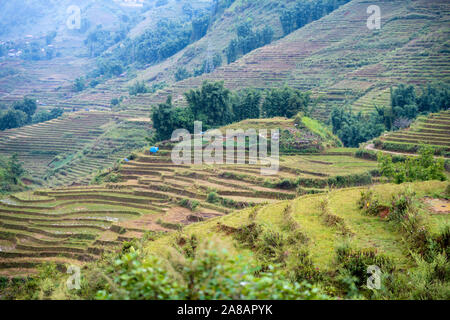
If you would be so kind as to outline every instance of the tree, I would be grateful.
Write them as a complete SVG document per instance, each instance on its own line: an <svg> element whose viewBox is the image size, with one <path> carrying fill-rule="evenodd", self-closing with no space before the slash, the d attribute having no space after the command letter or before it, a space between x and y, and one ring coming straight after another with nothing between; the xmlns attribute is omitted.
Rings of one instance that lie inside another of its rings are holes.
<svg viewBox="0 0 450 320"><path fill-rule="evenodd" d="M247 119L256 119L260 117L260 109L261 97L262 99L261 93L253 89L245 89L233 97L233 107L234 121L241 121Z"/></svg>
<svg viewBox="0 0 450 320"><path fill-rule="evenodd" d="M23 126L27 124L28 120L27 113L26 115L23 111L17 110L11 108L7 110L7 111L0 114L0 130L10 129L19 127Z"/></svg>
<svg viewBox="0 0 450 320"><path fill-rule="evenodd" d="M276 88L268 91L266 97L262 106L263 115L268 118L280 116L290 118L294 116L299 112L304 112L306 115L308 112L308 108L310 101L310 93L304 93L298 90L286 86L280 89Z"/></svg>
<svg viewBox="0 0 450 320"><path fill-rule="evenodd" d="M232 63L232 62L236 61L238 53L237 54L238 42L236 39L231 40L231 41L226 49L226 54L228 63Z"/></svg>
<svg viewBox="0 0 450 320"><path fill-rule="evenodd" d="M210 22L209 16L205 15L204 16L196 18L192 21L192 41L196 41L202 38L207 32Z"/></svg>
<svg viewBox="0 0 450 320"><path fill-rule="evenodd" d="M447 180L445 173L444 162L443 158L435 159L434 156L434 149L428 146L421 146L419 153L420 157L409 157L403 162L393 163L391 155L387 154L385 155L380 152L378 155L378 164L381 174L391 180L398 184L406 182L436 180L444 181Z"/></svg>
<svg viewBox="0 0 450 320"><path fill-rule="evenodd" d="M186 68L182 67L180 68L178 68L175 74L175 79L177 82L188 78L192 76L193 75L189 72L188 72Z"/></svg>
<svg viewBox="0 0 450 320"><path fill-rule="evenodd" d="M83 77L80 77L76 79L74 83L73 88L75 92L80 92L84 90L85 88L85 81Z"/></svg>
<svg viewBox="0 0 450 320"><path fill-rule="evenodd" d="M393 90L391 87L391 103L392 107L403 107L406 105L412 105L416 103L416 95L414 87L412 85L408 86L404 85L405 84L400 84L397 89Z"/></svg>
<svg viewBox="0 0 450 320"><path fill-rule="evenodd" d="M12 107L16 110L24 112L27 116L27 123L31 122L32 117L34 113L35 113L37 108L37 104L36 101L28 98L24 98L23 101L19 102L15 102Z"/></svg>
<svg viewBox="0 0 450 320"><path fill-rule="evenodd" d="M20 177L26 172L23 168L22 164L19 160L17 154L13 154L10 158L8 162L9 175L10 179L15 183L13 184L17 184Z"/></svg>
<svg viewBox="0 0 450 320"><path fill-rule="evenodd" d="M224 87L224 81L211 83L206 80L200 89L191 90L185 94L186 99L191 110L195 120L203 121L205 125L215 126L218 125L223 125L231 122L233 117L231 107L231 98L230 91Z"/></svg>
<svg viewBox="0 0 450 320"><path fill-rule="evenodd" d="M44 110L40 110L36 113L34 115L32 119L32 123L39 123L51 120L60 117L64 112L65 111L61 108L54 108L50 111Z"/></svg>
<svg viewBox="0 0 450 320"><path fill-rule="evenodd" d="M136 81L129 89L129 93L130 95L134 95L141 94L149 92L149 90L145 84L144 81Z"/></svg>
<svg viewBox="0 0 450 320"><path fill-rule="evenodd" d="M383 123L384 121L383 114L384 116L384 109L378 109L369 115L363 115L362 113L354 114L351 108L345 107L343 108L333 108L331 115L331 121L333 129L333 133L339 137L345 146L350 147L358 147L360 143L367 141L380 135L386 129Z"/></svg>
<svg viewBox="0 0 450 320"><path fill-rule="evenodd" d="M158 140L166 140L170 139L174 130L179 129L186 129L192 131L194 122L194 118L192 113L189 108L175 108L172 103L172 98L173 97L169 96L165 103L160 103L157 107L153 109L152 116L151 116L154 129L156 130L156 135Z"/></svg>

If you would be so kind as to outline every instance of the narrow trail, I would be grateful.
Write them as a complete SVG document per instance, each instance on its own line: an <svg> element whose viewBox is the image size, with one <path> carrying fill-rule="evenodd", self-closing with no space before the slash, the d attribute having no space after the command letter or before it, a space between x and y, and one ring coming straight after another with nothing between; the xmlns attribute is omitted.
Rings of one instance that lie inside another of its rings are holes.
<svg viewBox="0 0 450 320"><path fill-rule="evenodd" d="M410 156L418 156L418 154L410 153L406 153L396 152L392 151L382 150L375 148L374 144L369 144L365 146L364 149L372 151L395 155ZM441 156L434 156L435 159L439 158L450 159L450 158Z"/></svg>

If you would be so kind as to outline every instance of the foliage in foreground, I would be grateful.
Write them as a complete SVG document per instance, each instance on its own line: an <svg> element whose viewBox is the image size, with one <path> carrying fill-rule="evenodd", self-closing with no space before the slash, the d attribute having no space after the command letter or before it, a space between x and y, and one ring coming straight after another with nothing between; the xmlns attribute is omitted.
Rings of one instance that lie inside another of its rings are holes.
<svg viewBox="0 0 450 320"><path fill-rule="evenodd" d="M257 268L251 265L245 257L231 255L226 249L219 249L221 244L209 242L196 243L195 238L191 238L184 248L176 246L178 250L169 247L167 260L145 252L138 242L124 244L121 253L107 257L101 262L82 270L81 289L68 291L66 285L67 275L57 271L55 266L50 264L43 265L38 276L27 281L16 281L7 286L4 280L0 285L6 288L2 298L37 299L98 299L102 300L121 299L129 300L182 299L196 300L217 299L223 300L232 299L330 299L327 295L320 292L318 288L304 281L302 283L290 281L283 272L272 267L264 272L256 272Z"/></svg>

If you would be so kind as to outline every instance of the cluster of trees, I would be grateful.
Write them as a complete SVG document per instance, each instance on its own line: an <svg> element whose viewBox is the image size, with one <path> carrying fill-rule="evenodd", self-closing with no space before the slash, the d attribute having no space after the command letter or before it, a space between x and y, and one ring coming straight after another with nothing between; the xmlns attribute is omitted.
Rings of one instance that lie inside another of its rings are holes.
<svg viewBox="0 0 450 320"><path fill-rule="evenodd" d="M129 88L129 94L131 95L135 95L147 93L153 93L157 91L158 90L162 89L168 85L164 82L157 83L152 85L149 89L146 85L144 81L137 81L130 87Z"/></svg>
<svg viewBox="0 0 450 320"><path fill-rule="evenodd" d="M184 22L162 19L158 21L155 28L151 30L147 30L141 35L135 39L127 39L119 46L115 48L110 56L102 59L97 69L92 75L93 77L102 76L108 77L120 74L126 66L135 63L142 65L154 64L164 60L172 56L190 44L200 39L205 36L210 25L217 15L232 4L235 0L217 0L212 3L211 13L192 9L188 3L183 6L183 12L187 15L189 22ZM121 30L120 32L112 34L100 29L91 33L86 40L86 43L95 56L102 52L108 47L119 41L123 40L126 36L126 30ZM214 57L212 63L208 59L199 69L195 71L196 75L211 71L210 64L214 68L222 64L220 55Z"/></svg>
<svg viewBox="0 0 450 320"><path fill-rule="evenodd" d="M178 68L174 75L176 81L181 81L185 79L189 78L193 76L199 76L205 73L210 73L222 65L223 59L222 61L222 56L218 53L216 53L211 57L206 58L203 62L199 67L194 69L193 72L189 72L186 68L182 67Z"/></svg>
<svg viewBox="0 0 450 320"><path fill-rule="evenodd" d="M36 111L37 107L36 101L28 98L24 98L23 101L14 102L12 106L8 109L0 114L0 130L10 129L23 126L32 122L32 117Z"/></svg>
<svg viewBox="0 0 450 320"><path fill-rule="evenodd" d="M394 163L391 155L388 154L378 153L378 163L381 174L396 183L399 184L406 182L434 180L446 181L445 168L445 163L443 158L434 158L434 151L432 147L422 146L419 151L420 155L419 157L409 157L404 161Z"/></svg>
<svg viewBox="0 0 450 320"><path fill-rule="evenodd" d="M409 126L413 120L420 114L426 114L446 109L450 104L450 90L447 85L440 83L430 84L422 90L420 95L416 94L416 89L412 86L400 85L395 89L391 89L391 107L376 107L374 112L364 116L362 113L354 114L350 108L334 108L331 114L331 122L333 129L333 133L339 137L346 147L357 147L361 143L372 139L378 136L386 130L398 130Z"/></svg>
<svg viewBox="0 0 450 320"><path fill-rule="evenodd" d="M90 32L84 42L84 44L88 47L89 57L95 57L100 56L106 49L119 42L125 39L128 31L127 27L122 25L118 31L114 32L102 29L102 25L98 25L96 29Z"/></svg>
<svg viewBox="0 0 450 320"><path fill-rule="evenodd" d="M291 117L300 112L307 112L310 98L308 93L303 93L297 90L286 87L278 89L273 89L266 92L261 92L254 89L247 89L237 92L231 91L224 87L224 82L204 82L201 88L186 92L185 96L188 103L188 107L175 107L172 103L172 99L170 96L165 103L160 104L153 109L152 118L153 126L156 131L156 138L159 140L165 140L170 139L173 131L182 128L192 132L194 121L202 121L204 129L209 129L215 127L225 125L231 123L253 118L282 116L283 117ZM263 95L267 96L262 104Z"/></svg>
<svg viewBox="0 0 450 320"><path fill-rule="evenodd" d="M20 184L20 178L24 175L25 171L21 163L18 158L17 154L13 154L9 159L5 159L0 157L0 193L8 192L12 191L16 191L15 185L16 186Z"/></svg>
<svg viewBox="0 0 450 320"><path fill-rule="evenodd" d="M21 48L23 53L22 54L21 58L25 60L31 60L35 61L42 60L48 60L52 59L55 55L57 55L54 48L52 47L47 47L43 48L43 46L40 42L34 41L36 42L31 42L30 44L26 45Z"/></svg>
<svg viewBox="0 0 450 320"><path fill-rule="evenodd" d="M21 127L33 123L37 123L53 119L62 115L63 110L59 108L55 108L50 111L42 110L36 113L37 106L36 101L28 98L24 98L23 101L19 101L12 104L7 110L0 112L0 130L3 130Z"/></svg>
<svg viewBox="0 0 450 320"><path fill-rule="evenodd" d="M34 124L43 122L51 120L60 117L64 112L65 111L61 108L56 107L50 110L43 110L45 109L40 110L33 115L32 122Z"/></svg>
<svg viewBox="0 0 450 320"><path fill-rule="evenodd" d="M342 5L350 1L351 0L298 0L295 5L293 9L286 9L281 13L280 19L285 36L286 35L296 30L313 21L317 20L330 13Z"/></svg>
<svg viewBox="0 0 450 320"><path fill-rule="evenodd" d="M78 77L80 78L76 78L73 84L73 90L76 92L80 92L84 90L86 86L86 82L84 78L82 77Z"/></svg>
<svg viewBox="0 0 450 320"><path fill-rule="evenodd" d="M269 25L260 30L254 31L250 22L246 21L238 25L236 32L237 32L237 38L232 40L231 41L226 49L226 54L228 62L229 63L236 61L239 56L244 55L258 48L266 45L272 42L274 34L273 30Z"/></svg>

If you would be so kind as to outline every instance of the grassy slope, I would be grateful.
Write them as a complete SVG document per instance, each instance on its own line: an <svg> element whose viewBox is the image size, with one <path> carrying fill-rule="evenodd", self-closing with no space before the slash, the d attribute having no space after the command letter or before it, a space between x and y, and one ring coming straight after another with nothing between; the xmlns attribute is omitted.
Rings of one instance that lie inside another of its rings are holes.
<svg viewBox="0 0 450 320"><path fill-rule="evenodd" d="M349 188L351 189L334 190L328 196L331 213L344 219L346 225L355 235L346 240L350 240L350 244L358 248L376 248L378 252L383 253L391 257L399 269L406 269L412 265L408 249L402 241L402 235L396 231L395 227L388 222L377 217L363 215L357 207L356 203L363 188ZM336 228L327 226L322 223L318 206L319 202L324 199L327 195L309 195L292 200L270 205L260 208L255 221L265 225L270 229L282 231L283 215L283 210L289 203L292 208L292 215L296 222L300 225L301 231L311 239L309 247L314 264L322 270L329 271L333 270L335 258L335 248L346 239ZM243 210L221 217L189 226L183 230L186 235L195 235L200 239L211 239L220 238L227 242L234 242L238 251L243 250L233 239L217 229L218 223L237 228L241 227L249 223L249 215L252 210ZM419 197L424 195L443 192L448 183L436 182L425 182L400 185L378 185L371 188L376 192L382 195L383 201L388 202L391 196L409 187L413 189ZM167 246L174 242L175 235L171 235L147 244L147 251L164 256ZM438 216L427 214L425 219L434 232L450 222L447 216Z"/></svg>

